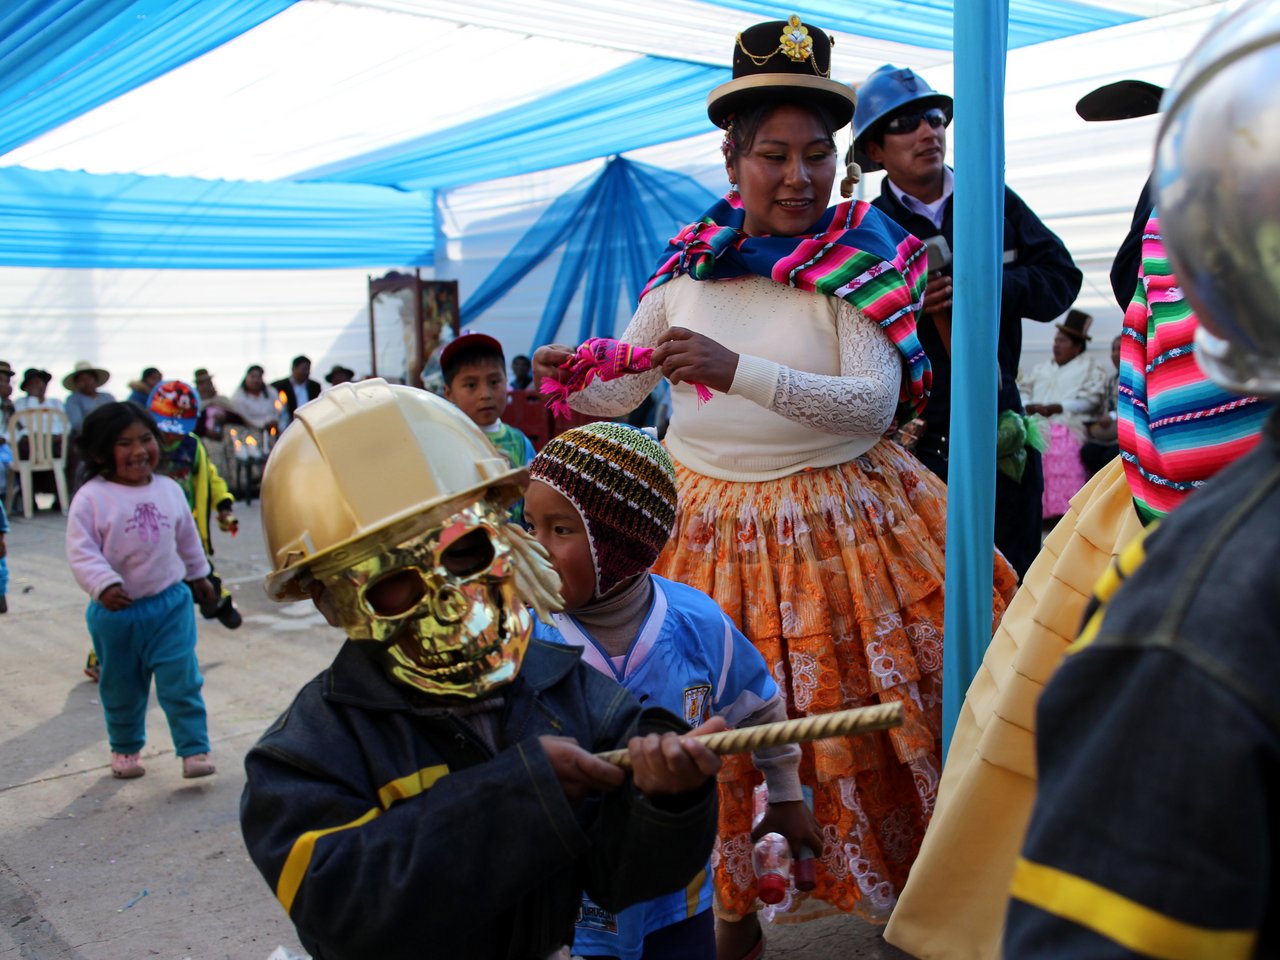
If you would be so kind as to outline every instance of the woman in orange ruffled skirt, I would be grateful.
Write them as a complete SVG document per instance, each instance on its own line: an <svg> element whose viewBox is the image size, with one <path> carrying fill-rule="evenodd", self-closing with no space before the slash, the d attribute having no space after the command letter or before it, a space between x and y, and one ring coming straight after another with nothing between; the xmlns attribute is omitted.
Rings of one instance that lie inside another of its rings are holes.
<svg viewBox="0 0 1280 960"><path fill-rule="evenodd" d="M914 328L924 289L923 244L862 200L828 207L838 163L834 135L853 116L852 90L828 77L830 38L794 18L752 26L737 38L733 79L710 94L708 114L722 129L730 193L673 239L622 338L631 348L598 341L582 353L564 345L543 346L533 357L538 379L556 381L577 411L615 417L636 408L664 375L672 384L672 418L664 441L677 466L680 500L675 532L654 571L710 594L765 657L795 717L890 701L904 703L907 722L892 731L804 744L800 770L824 839L816 868L817 886L772 908L775 921L849 911L883 923L903 885L933 810L940 771L946 487L885 434L917 413L927 398L929 367ZM720 843L715 863L718 956L733 959L758 955L762 943L751 858L755 786L762 780L747 757L728 760L720 776ZM802 801L774 797L754 831L775 830L795 839ZM995 620L1016 585L1012 568L995 554ZM594 382L574 366L585 356L607 358Z"/></svg>

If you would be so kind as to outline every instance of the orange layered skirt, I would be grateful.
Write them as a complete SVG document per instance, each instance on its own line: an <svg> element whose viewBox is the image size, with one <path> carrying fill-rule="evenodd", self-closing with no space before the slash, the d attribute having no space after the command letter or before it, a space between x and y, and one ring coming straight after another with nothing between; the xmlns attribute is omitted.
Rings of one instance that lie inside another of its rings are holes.
<svg viewBox="0 0 1280 960"><path fill-rule="evenodd" d="M905 724L890 731L804 744L801 777L813 790L815 812L826 841L817 868L817 887L808 894L796 892L771 912L775 921L804 918L851 911L883 923L897 900L932 814L940 773L946 487L900 446L886 440L851 462L760 483L712 479L676 464L681 503L675 532L653 571L710 594L764 656L794 718L895 700L905 704ZM746 755L727 758L720 776L720 839L714 859L717 913L734 920L758 909L751 859L752 798L760 776ZM1016 587L1015 573L997 552L995 559L993 630Z"/></svg>

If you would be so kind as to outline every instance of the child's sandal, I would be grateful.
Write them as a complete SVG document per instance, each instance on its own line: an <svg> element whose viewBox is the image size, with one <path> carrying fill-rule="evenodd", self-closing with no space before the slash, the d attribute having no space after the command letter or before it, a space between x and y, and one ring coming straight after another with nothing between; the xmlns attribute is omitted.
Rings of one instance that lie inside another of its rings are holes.
<svg viewBox="0 0 1280 960"><path fill-rule="evenodd" d="M208 776L216 773L216 768L209 758L207 752L182 758L183 777L189 779Z"/></svg>
<svg viewBox="0 0 1280 960"><path fill-rule="evenodd" d="M120 779L133 779L145 775L145 767L140 763L140 753L124 754L112 752L111 757L111 768L113 777Z"/></svg>

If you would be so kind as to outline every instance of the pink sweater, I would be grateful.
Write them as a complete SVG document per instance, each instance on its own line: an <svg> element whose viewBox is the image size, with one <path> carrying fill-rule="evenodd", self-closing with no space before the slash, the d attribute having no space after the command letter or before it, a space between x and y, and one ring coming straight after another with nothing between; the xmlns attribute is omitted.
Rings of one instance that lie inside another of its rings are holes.
<svg viewBox="0 0 1280 960"><path fill-rule="evenodd" d="M66 541L68 562L78 583L95 601L106 587L119 582L134 600L158 594L181 580L197 579L210 573L210 565L204 553L190 508L179 485L167 477L154 475L147 486L131 486L96 477L84 484L75 494L68 515Z"/></svg>

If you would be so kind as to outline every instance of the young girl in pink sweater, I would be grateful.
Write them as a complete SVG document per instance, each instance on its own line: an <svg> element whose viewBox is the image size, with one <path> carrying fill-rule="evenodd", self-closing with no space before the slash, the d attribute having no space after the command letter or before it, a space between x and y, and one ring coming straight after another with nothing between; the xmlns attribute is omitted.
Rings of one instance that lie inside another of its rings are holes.
<svg viewBox="0 0 1280 960"><path fill-rule="evenodd" d="M111 769L115 778L136 778L146 773L139 756L145 742L145 717L153 675L185 778L202 777L216 772L208 756L210 747L200 673L195 652L196 632L191 593L199 600L213 600L213 588L206 578L210 568L182 490L174 480L153 474L159 460L159 430L150 416L136 404L111 402L93 411L85 420L78 441L89 479L78 489L70 506L66 535L68 560L76 580L91 598L85 618L101 668L100 692L111 750Z"/></svg>

